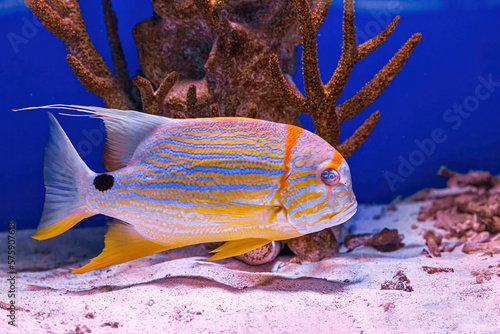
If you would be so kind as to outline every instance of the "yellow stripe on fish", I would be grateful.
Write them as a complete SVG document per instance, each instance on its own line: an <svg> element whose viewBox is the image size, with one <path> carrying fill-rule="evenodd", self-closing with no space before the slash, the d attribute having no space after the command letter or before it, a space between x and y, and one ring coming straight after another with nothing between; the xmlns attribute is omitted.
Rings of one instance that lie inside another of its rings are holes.
<svg viewBox="0 0 500 334"><path fill-rule="evenodd" d="M168 249L205 242L228 241L228 245L215 250L214 260L242 254L276 240L283 240L318 231L344 222L356 212L356 204L347 163L336 150L318 136L295 126L259 120L239 118L215 118L176 120L135 112L92 107L54 105L40 108L66 109L84 112L104 119L107 131L106 153L113 171L97 174L90 170L80 158L54 117L49 113L49 135L44 156L44 175L46 187L46 199L40 224L33 238L47 239L66 231L83 218L98 214L104 214L122 221L111 225L105 239L105 250L87 265L73 271L81 273L128 261Z"/></svg>

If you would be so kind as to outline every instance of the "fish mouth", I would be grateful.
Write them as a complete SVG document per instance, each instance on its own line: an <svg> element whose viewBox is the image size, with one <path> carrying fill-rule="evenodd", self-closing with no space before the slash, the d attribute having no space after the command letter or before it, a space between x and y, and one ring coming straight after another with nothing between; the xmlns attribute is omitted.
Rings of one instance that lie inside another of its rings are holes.
<svg viewBox="0 0 500 334"><path fill-rule="evenodd" d="M357 203L355 200L355 202L338 214L333 218L331 222L332 224L331 226L339 225L344 223L348 221L357 211Z"/></svg>
<svg viewBox="0 0 500 334"><path fill-rule="evenodd" d="M335 216L328 220L322 221L318 224L314 224L307 223L314 226L309 226L304 232L300 230L301 234L305 234L314 233L322 230L328 228L344 223L350 219L357 211L357 203L355 200L353 203L344 209L340 212L335 214Z"/></svg>

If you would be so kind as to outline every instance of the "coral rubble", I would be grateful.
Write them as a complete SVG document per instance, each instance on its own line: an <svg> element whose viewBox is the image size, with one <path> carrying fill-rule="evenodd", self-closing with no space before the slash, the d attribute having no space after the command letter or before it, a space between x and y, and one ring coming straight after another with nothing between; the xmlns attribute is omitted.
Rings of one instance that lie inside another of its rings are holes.
<svg viewBox="0 0 500 334"><path fill-rule="evenodd" d="M408 292L413 292L413 287L409 284L411 283L409 279L407 277L402 271L398 271L393 277L392 280L386 281L385 282L381 284L381 290L400 290Z"/></svg>
<svg viewBox="0 0 500 334"><path fill-rule="evenodd" d="M429 205L422 207L418 217L420 221L435 221L434 227L445 231L444 235L436 235L434 231L427 231L424 236L427 241L428 246L434 256L440 256L439 251L452 251L455 247L464 244L462 251L466 253L475 253L496 254L500 253L500 177L493 177L489 173L478 171L472 171L466 174L459 174L442 167L438 175L448 177L447 189L426 189L414 195L412 200L425 200L430 201ZM452 247L442 242L443 238L449 240L455 240ZM440 244L442 249L437 249Z"/></svg>
<svg viewBox="0 0 500 334"><path fill-rule="evenodd" d="M137 46L142 72L132 80L128 74L124 55L117 31L117 22L109 0L102 1L115 74L110 70L90 40L81 14L78 0L26 0L27 5L47 28L65 43L68 52L67 61L80 82L92 93L100 96L108 108L141 110L148 113L177 118L194 117L241 116L294 124L300 112L311 115L318 134L339 150L346 159L365 141L379 119L380 113L376 111L345 141L339 144L341 124L367 108L383 91L399 72L421 38L420 34L413 35L384 67L361 90L348 100L338 104L338 100L346 84L354 65L383 44L399 23L399 16L374 38L360 45L355 42L354 0L344 0L343 47L338 66L329 82L324 86L319 74L316 36L328 13L332 0L151 0L155 13L152 17L137 24L132 31ZM315 261L334 254L339 250L333 233L324 233L287 241L288 245L302 257ZM296 47L303 43L304 98L292 82L297 60ZM316 249L307 256L301 251Z"/></svg>
<svg viewBox="0 0 500 334"><path fill-rule="evenodd" d="M453 268L443 267L436 267L422 266L422 268L426 273L430 274L441 273L441 272L446 273L453 273L454 271L454 269Z"/></svg>
<svg viewBox="0 0 500 334"><path fill-rule="evenodd" d="M384 228L382 231L374 235L370 234L351 235L344 237L344 244L349 251L353 250L358 247L363 246L371 247L376 249L382 252L391 252L399 249L404 246L401 242L405 239L403 234L399 234L397 229L389 230L391 229Z"/></svg>

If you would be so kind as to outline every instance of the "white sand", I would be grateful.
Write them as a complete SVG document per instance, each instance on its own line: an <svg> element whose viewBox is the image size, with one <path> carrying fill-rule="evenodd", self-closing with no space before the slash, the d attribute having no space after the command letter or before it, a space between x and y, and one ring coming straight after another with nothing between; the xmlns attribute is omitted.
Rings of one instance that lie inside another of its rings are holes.
<svg viewBox="0 0 500 334"><path fill-rule="evenodd" d="M8 311L1 309L0 333L299 333L500 333L500 256L465 255L460 248L439 258L429 258L420 254L426 243L419 234L423 228L432 228L432 223L417 223L418 203L397 204L397 211L384 211L380 219L372 219L381 213L383 206L361 206L357 215L346 226L355 233L375 233L385 228L398 228L405 236L405 247L393 253L382 253L366 247L316 263L286 264L290 257L278 257L273 263L258 267L251 267L233 259L212 263L204 261L208 256L203 245L174 250L82 275L74 275L67 269L69 261L97 255L102 247L104 228L74 229L56 238L42 242L27 238L34 231L17 231L17 269L22 270L17 276L17 305L29 311L16 311L17 328L8 325ZM381 290L381 284L394 276L400 270L410 279L414 292ZM0 301L8 304L5 259L6 246L2 246L2 274L0 288ZM454 268L454 272L430 274L423 271L422 266ZM477 273L491 272L490 279L477 284ZM36 272L32 268L55 268Z"/></svg>

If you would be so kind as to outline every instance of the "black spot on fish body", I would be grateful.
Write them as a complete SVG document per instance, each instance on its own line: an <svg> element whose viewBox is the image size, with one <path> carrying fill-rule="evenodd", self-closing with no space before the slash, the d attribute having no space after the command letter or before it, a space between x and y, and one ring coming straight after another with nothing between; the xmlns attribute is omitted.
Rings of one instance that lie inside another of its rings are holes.
<svg viewBox="0 0 500 334"><path fill-rule="evenodd" d="M107 190L111 189L114 183L114 177L110 175L106 174L101 174L97 176L96 176L93 182L94 185L96 189L103 192Z"/></svg>

